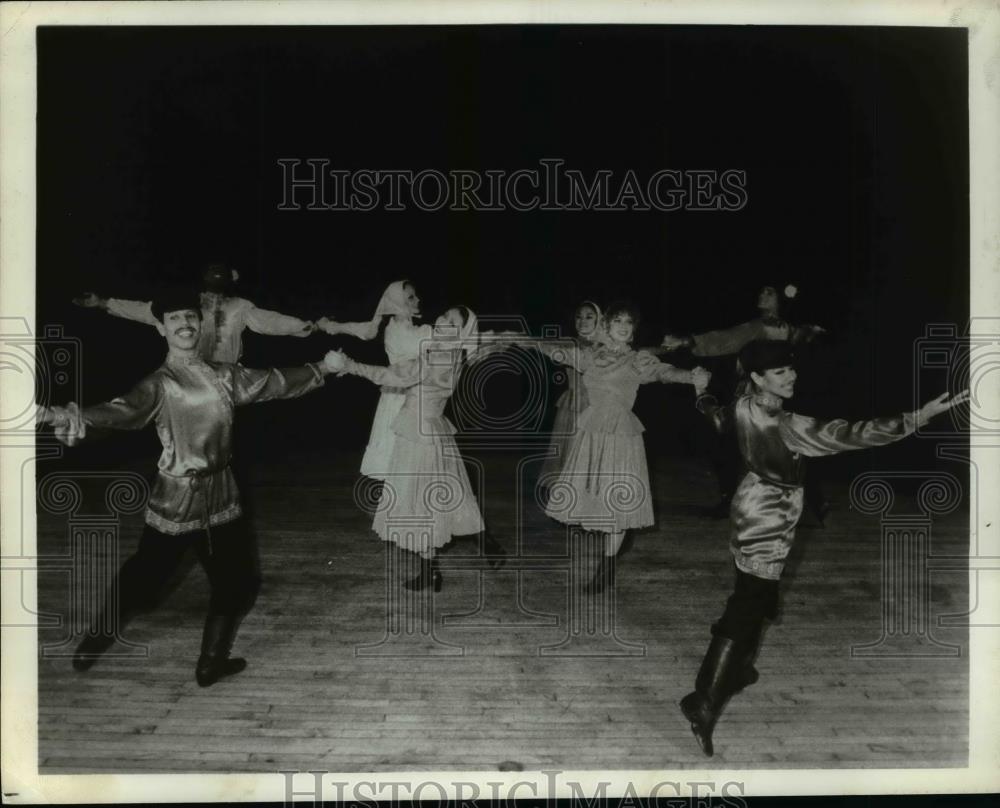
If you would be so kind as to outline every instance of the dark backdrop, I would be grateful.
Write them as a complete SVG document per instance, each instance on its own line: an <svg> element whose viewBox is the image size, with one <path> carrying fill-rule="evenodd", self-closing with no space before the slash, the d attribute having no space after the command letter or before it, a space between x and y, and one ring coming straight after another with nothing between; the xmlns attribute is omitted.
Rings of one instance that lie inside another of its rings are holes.
<svg viewBox="0 0 1000 808"><path fill-rule="evenodd" d="M818 414L859 416L914 407L914 344L930 322L964 323L968 315L968 174L966 39L962 29L630 26L489 26L477 27L212 28L46 28L39 31L37 315L39 324L60 324L83 345L81 376L85 403L119 393L159 363L164 347L152 329L72 307L68 298L88 288L122 297L147 297L157 285L191 278L207 259L223 259L241 270L243 294L262 306L304 316L368 319L385 283L404 276L416 281L429 315L458 300L481 311L522 314L534 326L567 322L575 301L630 296L644 309L641 343L657 343L664 332L722 327L752 317L757 287L794 281L802 289L794 319L821 323L831 331L805 362L799 407ZM536 169L541 158L562 158L568 168L649 174L660 168L746 170L748 204L739 212L282 212L280 158L328 158L335 168ZM333 382L309 400L264 406L244 416L243 438L265 457L280 457L288 446L319 451L364 444L377 392L354 378ZM637 406L654 456L697 451L688 390L643 389ZM247 336L245 363L299 363L337 344L370 361L385 362L377 344ZM489 383L491 407L516 408L519 381L508 374ZM881 452L877 463L912 464L931 457L925 441ZM156 439L149 435L100 448L100 458L150 451Z"/></svg>

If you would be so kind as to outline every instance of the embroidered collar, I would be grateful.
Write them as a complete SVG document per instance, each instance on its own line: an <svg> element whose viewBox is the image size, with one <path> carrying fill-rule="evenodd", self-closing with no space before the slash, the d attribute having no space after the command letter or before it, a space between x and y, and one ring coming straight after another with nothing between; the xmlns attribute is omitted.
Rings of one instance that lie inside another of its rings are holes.
<svg viewBox="0 0 1000 808"><path fill-rule="evenodd" d="M168 352L166 363L176 366L207 366L203 358L196 353L188 355L170 352Z"/></svg>
<svg viewBox="0 0 1000 808"><path fill-rule="evenodd" d="M765 409L774 411L783 409L783 401L780 397L764 392L755 392L753 395L753 400L765 408Z"/></svg>

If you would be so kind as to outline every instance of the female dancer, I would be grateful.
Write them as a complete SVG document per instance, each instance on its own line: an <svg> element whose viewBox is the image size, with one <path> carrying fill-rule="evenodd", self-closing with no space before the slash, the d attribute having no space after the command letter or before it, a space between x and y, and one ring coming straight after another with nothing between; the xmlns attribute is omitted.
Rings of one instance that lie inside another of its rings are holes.
<svg viewBox="0 0 1000 808"><path fill-rule="evenodd" d="M786 341L753 341L740 352L740 362L749 375L751 389L728 408L721 408L713 396L706 394L707 377L703 375L696 382L698 409L708 416L717 430L734 430L747 471L733 498L731 551L736 565L736 584L720 620L712 626L712 641L697 675L694 691L683 698L680 706L706 756L713 755L712 732L727 699L758 680L758 674L753 665L765 619L777 617L778 586L803 507L802 458L884 445L904 438L933 417L969 399L968 389L947 400L947 393L932 400L916 412L852 423L842 420L822 421L783 410L783 401L793 396L796 377L790 347Z"/></svg>
<svg viewBox="0 0 1000 808"><path fill-rule="evenodd" d="M758 318L733 327L684 337L669 335L664 337L662 347L668 351L687 347L695 357L737 356L744 346L755 340L777 340L799 345L809 342L819 335L825 333L825 329L816 325L793 326L782 318L782 299L790 303L798 297L798 289L793 285L786 285L780 297L775 287L765 286L760 289L757 296ZM706 512L711 517L721 519L728 517L732 498L741 473L737 450L730 436L718 436L711 446L711 455L719 489L719 502ZM813 478L806 485L806 499L822 526L829 511L829 505L824 496L819 481ZM749 383L744 373L738 370L739 377L731 396L736 399L748 391Z"/></svg>
<svg viewBox="0 0 1000 808"><path fill-rule="evenodd" d="M421 557L420 574L403 585L410 589L441 588L442 578L436 562L436 553L457 535L482 534L487 559L494 568L503 564L505 552L487 532L454 436L456 429L443 414L467 358L481 359L491 351L504 347L498 344L485 349L480 344L476 315L463 306L450 309L437 319L429 339L422 344L418 356L386 368L357 363L340 353L340 372L361 376L379 385L401 391L403 401L391 427L393 437L382 490L372 527L379 537Z"/></svg>
<svg viewBox="0 0 1000 808"><path fill-rule="evenodd" d="M368 341L376 337L383 317L391 317L384 332L384 346L391 366L415 359L420 355L421 344L432 338L432 328L429 324L417 325L412 321L420 315L420 302L413 284L404 279L389 284L382 296L371 321L360 323L339 323L324 317L317 321L317 327L331 335L348 334ZM402 409L405 399L405 390L387 383L382 385L369 439L361 466L361 474L382 482L392 468L390 464L395 438L392 425Z"/></svg>
<svg viewBox="0 0 1000 808"><path fill-rule="evenodd" d="M574 371L575 378L571 377L566 389L556 402L556 414L553 422L550 449L553 453L545 461L539 474L544 486L552 482L563 466L581 413L586 409L588 402L587 395L579 373ZM585 300L576 308L574 320L575 328L581 348L593 345L598 335L602 319L602 312L595 302Z"/></svg>
<svg viewBox="0 0 1000 808"><path fill-rule="evenodd" d="M587 590L596 594L615 583L615 558L628 530L650 526L654 524L648 471L642 436L644 428L632 410L639 385L652 382L693 383L705 373L700 367L694 371L682 370L661 362L647 352L633 350L630 346L640 319L637 309L626 302L616 302L609 307L598 343L569 353L564 345L539 341L534 344L554 361L572 366L581 375L588 402L580 417L560 474L551 487L546 515L567 524L580 524L584 529L605 533L604 556Z"/></svg>

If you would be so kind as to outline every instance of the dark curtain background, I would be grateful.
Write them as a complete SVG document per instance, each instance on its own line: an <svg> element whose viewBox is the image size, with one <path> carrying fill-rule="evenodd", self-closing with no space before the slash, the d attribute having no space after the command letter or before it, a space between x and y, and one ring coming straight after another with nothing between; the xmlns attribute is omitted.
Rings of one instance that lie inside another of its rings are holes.
<svg viewBox="0 0 1000 808"><path fill-rule="evenodd" d="M73 307L69 298L89 288L113 296L147 298L159 285L191 280L210 258L229 262L240 270L242 293L264 307L306 317L369 318L384 285L403 276L415 280L430 316L454 301L486 313L521 314L533 325L568 323L576 301L630 296L644 311L640 343L657 344L664 333L724 327L753 317L756 288L795 282L801 290L792 319L823 324L831 333L804 358L798 408L815 414L858 417L915 407L915 344L930 323L965 323L968 315L968 172L966 44L962 29L597 26L489 26L485 27L205 28L47 28L39 32L37 316L39 325L58 324L83 343L80 377L86 404L120 393L161 362L163 342L153 329ZM534 169L541 158L560 158L589 177L600 168L646 176L661 168L745 170L749 203L739 212L281 212L281 158L325 158L341 169ZM243 442L267 460L288 451L363 447L378 391L349 378L299 402L264 405L242 417ZM690 391L656 385L639 393L651 458L698 451ZM245 364L298 364L340 344L358 358L384 363L379 345L319 336L304 340L247 336ZM854 471L868 463L917 466L933 460L928 441L913 442L845 461ZM508 373L487 383L489 404L501 414L516 409L524 384ZM112 440L91 457L104 460L155 450L155 435Z"/></svg>

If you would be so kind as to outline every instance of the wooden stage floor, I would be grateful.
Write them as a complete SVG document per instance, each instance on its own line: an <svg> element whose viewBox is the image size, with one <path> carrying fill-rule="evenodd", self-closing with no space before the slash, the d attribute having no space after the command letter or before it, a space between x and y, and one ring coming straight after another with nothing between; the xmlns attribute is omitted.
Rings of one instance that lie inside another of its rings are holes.
<svg viewBox="0 0 1000 808"><path fill-rule="evenodd" d="M933 570L923 605L935 641L926 639L923 624L893 622L921 605L883 603L881 518L850 510L846 483L828 485L835 509L825 530L805 516L783 591L783 616L769 628L759 660L760 682L732 700L716 730L716 757L703 758L676 703L688 692L731 583L726 523L702 518L697 510L712 499L713 482L705 462L696 459L660 460L654 483L658 527L639 533L620 564L617 595L596 603L582 596L573 574L588 575L591 564L562 526L544 517L529 495L515 497L516 455L479 453L485 472L485 513L497 538L513 553L520 521L522 554L497 573L484 569L471 542L457 542L443 555L444 589L431 599L400 602L382 544L369 530L370 519L352 500L359 455L296 455L272 468L249 470L264 582L256 607L245 622L234 651L250 660L245 673L202 690L192 676L208 594L201 569L192 569L155 612L138 617L126 630L126 639L148 649L148 656L103 658L87 673L76 673L56 649L66 628L39 631L48 648L39 662L39 765L41 774L99 772L202 772L496 770L502 765L568 769L954 767L968 764L968 629L938 625L938 617L966 613L968 532L964 507L932 521L931 554L958 559L953 571ZM40 575L39 604L44 611L66 614L71 595L68 573L54 569ZM71 518L40 513L39 552L67 554ZM139 514L122 517L122 555L134 549L143 518ZM897 497L896 512L917 511L913 498ZM890 634L880 645L885 620Z"/></svg>

